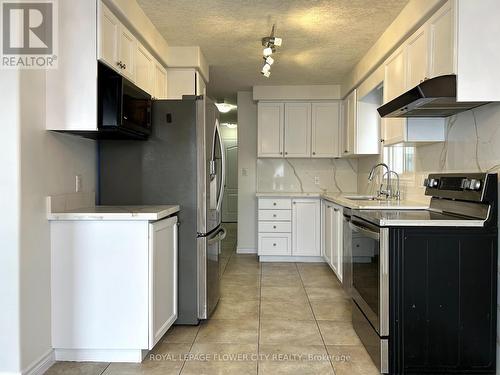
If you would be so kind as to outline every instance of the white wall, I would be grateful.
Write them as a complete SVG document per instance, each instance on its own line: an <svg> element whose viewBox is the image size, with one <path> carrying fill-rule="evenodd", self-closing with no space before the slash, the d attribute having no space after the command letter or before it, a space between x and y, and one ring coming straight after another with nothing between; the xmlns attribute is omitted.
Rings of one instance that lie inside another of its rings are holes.
<svg viewBox="0 0 500 375"><path fill-rule="evenodd" d="M257 130L257 106L252 97L252 92L238 92L237 96L238 114L238 203L238 224L237 229L238 237L237 251L256 252L257 248L256 209L257 211L256 190Z"/></svg>
<svg viewBox="0 0 500 375"><path fill-rule="evenodd" d="M18 165L17 172L11 168L3 168L10 174L8 184L2 184L2 199L6 199L9 206L4 212L10 212L0 218L0 228L12 227L11 236L6 242L2 241L9 249L8 255L11 268L9 273L0 272L0 286L12 285L12 293L17 290L13 284L18 283L18 294L11 297L20 301L15 315L19 314L19 324L16 325L14 317L8 322L7 331L16 326L18 337L10 337L8 342L0 342L0 371L13 372L26 371L37 365L39 360L51 351L50 271L50 245L49 224L46 218L45 196L74 192L75 175L82 175L82 191L94 191L96 182L96 151L95 142L72 136L45 132L45 71L4 72L2 74L2 85L7 81L10 85L9 89L4 88L4 93L8 93L9 107L1 112L14 115L8 123L9 129L1 139L9 141L10 148L1 147L3 153L8 150L8 155L2 161L10 159L9 165L14 166ZM20 231L19 243L12 236L15 231ZM4 361L2 357L6 352L10 356ZM0 328L2 340L4 329L3 324ZM2 248L0 257L7 257ZM16 173L19 179L19 184L15 184ZM19 80L13 79L18 74ZM8 190L4 191L6 185Z"/></svg>
<svg viewBox="0 0 500 375"><path fill-rule="evenodd" d="M0 177L0 209L2 213L0 217L0 298L1 302L0 315L0 372L13 372L18 371L20 363L19 307L19 247L20 193L19 126L19 76L16 72L0 70L0 80L2 87L0 94L0 113L2 113L2 136L0 140L0 166L1 170Z"/></svg>

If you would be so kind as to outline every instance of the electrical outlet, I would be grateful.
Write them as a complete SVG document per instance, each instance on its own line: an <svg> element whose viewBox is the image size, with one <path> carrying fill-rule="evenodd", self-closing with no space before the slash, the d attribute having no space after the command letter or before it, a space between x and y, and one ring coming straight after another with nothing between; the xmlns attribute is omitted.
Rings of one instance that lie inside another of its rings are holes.
<svg viewBox="0 0 500 375"><path fill-rule="evenodd" d="M242 175L243 176L248 176L248 170L247 168L243 168L241 169Z"/></svg>
<svg viewBox="0 0 500 375"><path fill-rule="evenodd" d="M82 187L82 176L80 175L76 175L75 178L75 192L77 193L81 191Z"/></svg>
<svg viewBox="0 0 500 375"><path fill-rule="evenodd" d="M315 176L314 179L314 184L316 185L320 185L320 178L317 176Z"/></svg>

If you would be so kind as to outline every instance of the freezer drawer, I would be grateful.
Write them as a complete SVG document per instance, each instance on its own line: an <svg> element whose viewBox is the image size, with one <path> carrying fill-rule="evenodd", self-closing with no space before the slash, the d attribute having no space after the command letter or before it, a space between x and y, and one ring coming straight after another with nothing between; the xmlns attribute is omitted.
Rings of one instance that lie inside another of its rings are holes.
<svg viewBox="0 0 500 375"><path fill-rule="evenodd" d="M221 243L226 235L226 230L222 227L220 227L208 236L198 238L198 315L199 319L208 319L216 307L220 297L220 284L219 261L219 256L221 248Z"/></svg>

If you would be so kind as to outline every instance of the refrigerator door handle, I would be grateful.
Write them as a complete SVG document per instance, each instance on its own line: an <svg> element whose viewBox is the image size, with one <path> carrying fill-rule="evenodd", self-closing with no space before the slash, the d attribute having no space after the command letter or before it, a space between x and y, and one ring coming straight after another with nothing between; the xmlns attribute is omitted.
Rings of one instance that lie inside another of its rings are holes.
<svg viewBox="0 0 500 375"><path fill-rule="evenodd" d="M208 244L210 245L217 242L220 242L226 238L227 233L225 229L226 228L221 227L216 236L211 238L208 240Z"/></svg>
<svg viewBox="0 0 500 375"><path fill-rule="evenodd" d="M217 136L219 140L220 149L221 153L221 186L218 199L217 206L217 211L221 213L225 187L226 171L225 165L226 161L225 154L225 149L223 141L221 136L220 127L218 119L217 119L215 124L216 128Z"/></svg>

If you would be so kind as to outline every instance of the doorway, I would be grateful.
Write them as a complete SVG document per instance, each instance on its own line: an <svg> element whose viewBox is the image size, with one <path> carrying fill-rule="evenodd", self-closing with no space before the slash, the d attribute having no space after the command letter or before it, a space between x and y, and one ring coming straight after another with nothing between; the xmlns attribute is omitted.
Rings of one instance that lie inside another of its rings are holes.
<svg viewBox="0 0 500 375"><path fill-rule="evenodd" d="M223 204L222 213L222 222L227 223L237 223L238 205L238 150L237 125L233 123L223 123L221 125L221 134L224 145L226 157L226 179Z"/></svg>

